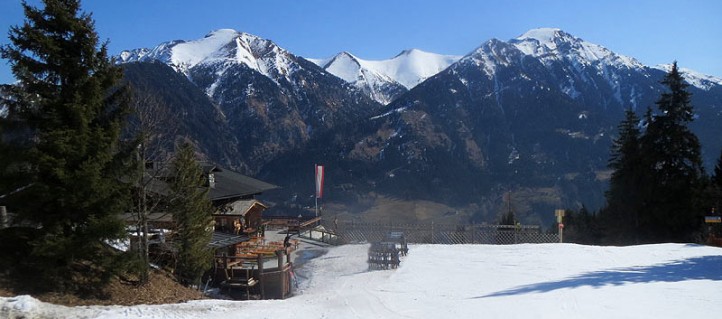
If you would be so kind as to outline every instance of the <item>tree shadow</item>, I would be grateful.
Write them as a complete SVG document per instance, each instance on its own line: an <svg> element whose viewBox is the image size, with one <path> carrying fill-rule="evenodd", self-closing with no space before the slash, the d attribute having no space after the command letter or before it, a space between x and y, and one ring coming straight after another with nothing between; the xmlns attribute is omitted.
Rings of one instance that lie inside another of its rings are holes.
<svg viewBox="0 0 722 319"><path fill-rule="evenodd" d="M722 256L703 256L660 264L640 267L632 267L590 272L559 281L545 282L522 286L497 292L482 296L473 297L472 299L508 296L535 293L543 293L566 288L576 288L586 286L597 288L605 286L620 286L629 284L661 282L678 282L690 280L707 280L722 281Z"/></svg>

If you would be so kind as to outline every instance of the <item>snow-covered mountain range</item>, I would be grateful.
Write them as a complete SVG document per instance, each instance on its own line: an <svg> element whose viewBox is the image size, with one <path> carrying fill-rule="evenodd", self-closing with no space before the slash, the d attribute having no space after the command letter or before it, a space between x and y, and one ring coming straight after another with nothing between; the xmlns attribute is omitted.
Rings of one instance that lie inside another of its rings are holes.
<svg viewBox="0 0 722 319"><path fill-rule="evenodd" d="M204 38L188 41L178 40L165 42L151 49L145 48L123 51L117 56L120 63L152 61L160 61L189 76L191 69L199 65L214 66L216 75L222 76L230 66L241 64L262 74L276 82L283 78L288 80L290 75L299 68L295 61L299 58L271 41L249 34L230 29L220 29L207 34ZM484 55L482 46L465 56L447 55L427 52L416 49L405 50L393 58L382 60L365 60L345 51L326 59L305 58L328 72L355 86L378 103L386 104L430 77L442 71L463 58L475 60L479 64L484 64L487 73L493 76L494 60L499 60L499 56ZM648 69L653 68L665 71L670 65L648 67L631 57L615 53L599 45L587 42L556 28L541 28L530 30L507 43L512 45L524 55L536 58L550 69L562 62L580 78L568 78L560 82L561 89L574 98L579 94L574 83L590 80L584 72L593 71L603 76L610 83L618 82L620 74L614 74L612 70L632 70L636 72L646 73ZM685 77L690 84L703 90L722 85L722 79L682 68ZM613 85L616 100L622 100L622 87ZM213 96L215 86L211 85L206 93Z"/></svg>
<svg viewBox="0 0 722 319"><path fill-rule="evenodd" d="M117 58L120 63L161 63L184 75L191 84L201 90L220 111L234 139L224 143L238 149L238 154L229 166L252 173L279 155L292 149L302 148L307 141L316 135L343 124L356 121L358 117L369 116L381 106L341 79L325 71L316 65L283 49L271 41L230 29L221 29L208 34L203 38L191 41L171 41L163 43L152 49L138 49L122 52ZM164 87L164 81L177 81L168 77L156 78L157 72L150 74L137 74L152 68L125 68L134 73L132 78L141 79L145 78L154 79L151 85L157 88ZM166 99L174 99L188 92L169 92L166 87L161 94L167 95ZM200 121L189 117L187 121ZM214 137L205 137L209 141Z"/></svg>
<svg viewBox="0 0 722 319"><path fill-rule="evenodd" d="M595 101L602 100L605 104L616 103L635 109L639 106L644 107L648 105L640 105L641 91L648 89L642 78L650 79L657 70L667 71L669 66L645 66L634 58L613 52L600 45L591 43L555 28L541 28L530 30L518 37L505 42L494 39L487 42L462 59L459 64L473 63L481 67L490 78L497 76L496 69L500 66L508 66L524 59L531 58L541 63L554 79L553 85L573 99L581 98L584 91L599 93L589 97ZM688 69L682 69L683 75L689 84L703 90L709 90L716 86L722 86L722 79L716 77L704 75ZM522 67L518 75L524 77L529 70Z"/></svg>
<svg viewBox="0 0 722 319"><path fill-rule="evenodd" d="M215 123L231 137L218 144L236 148L236 152L223 154L231 167L245 169L293 191L306 188L305 169L320 161L327 165L329 179L350 185L356 194L344 194L349 200L370 192L384 193L401 198L415 198L461 203L501 197L492 193L511 186L529 190L529 198L544 199L543 203L526 203L526 210L544 211L583 203L593 209L603 202L604 179L609 147L624 110L630 107L640 113L651 107L665 89L660 83L668 66L647 67L632 57L625 56L557 29L541 27L506 41L491 38L463 57L408 50L388 60L368 61L345 52L324 60L300 58L269 40L228 29L215 31L198 40L165 42L154 48L125 51L117 58L121 63L157 62L181 75L189 82L181 86L187 91L194 87L211 101L202 105L216 107L220 115ZM705 163L711 164L722 148L722 126L722 79L682 68L689 85L697 118L692 125L702 144ZM177 100L188 92L177 92L167 83L180 81L165 75L157 78L157 68L132 67L135 80L153 79L166 95ZM218 139L211 130L196 135L200 144ZM476 203L481 215L495 210L492 203ZM187 116L187 126L205 130L195 117ZM194 101L178 101L175 105L189 105L183 110L193 110Z"/></svg>
<svg viewBox="0 0 722 319"><path fill-rule="evenodd" d="M190 41L177 40L163 43L152 49L145 48L122 51L118 57L120 63L159 61L172 67L177 71L190 76L190 69L201 65L215 67L217 76L221 76L233 65L242 64L277 82L282 78L288 80L291 73L299 68L291 53L280 47L271 41L249 34L229 29L220 29L207 34L204 38ZM325 59L307 59L334 75L357 87L373 99L383 104L391 102L394 98L457 61L461 56L442 55L411 49L402 52L393 58L385 60L375 61L360 59L347 52L343 52L331 58ZM216 85L211 85L207 93L212 96Z"/></svg>
<svg viewBox="0 0 722 319"><path fill-rule="evenodd" d="M400 196L423 192L452 201L466 201L478 194L511 187L529 190L528 200L524 205L528 212L551 211L555 206L564 207L584 204L598 209L603 203L609 147L625 109L632 108L642 115L648 107L654 108L655 102L666 88L660 83L666 72L556 29L533 29L509 41L491 39L444 70L417 85L388 104L382 113L369 119L363 135L346 137L356 141L352 147L343 151L350 160L373 163L373 169L359 174L373 180L375 187L389 190L402 189ZM690 84L697 119L691 126L702 142L705 163L712 164L722 148L722 129L716 123L722 119L722 81L713 77L702 77L691 72L684 74Z"/></svg>

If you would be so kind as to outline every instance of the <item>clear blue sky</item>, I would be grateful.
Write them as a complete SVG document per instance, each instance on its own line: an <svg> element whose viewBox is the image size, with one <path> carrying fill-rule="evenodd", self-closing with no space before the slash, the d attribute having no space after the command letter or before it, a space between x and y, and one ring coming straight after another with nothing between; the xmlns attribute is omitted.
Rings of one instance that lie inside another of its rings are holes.
<svg viewBox="0 0 722 319"><path fill-rule="evenodd" d="M404 49L415 48L437 53L464 55L491 38L508 40L536 27L557 27L586 40L606 47L618 53L634 57L649 66L678 60L680 66L722 78L722 0L589 0L521 1L507 0L485 1L463 0L416 1L396 0L246 0L128 0L122 1L84 0L83 9L93 13L100 39L110 39L110 54L116 54L125 49L153 47L162 42L176 39L191 40L201 38L209 31L222 28L231 28L272 40L282 47L297 55L313 58L325 58L342 51L348 51L364 59L383 59L393 57ZM0 0L0 27L3 31L0 44L6 44L8 27L22 23L24 18L19 0ZM5 59L0 64L0 84L14 81ZM33 5L40 0L28 0Z"/></svg>

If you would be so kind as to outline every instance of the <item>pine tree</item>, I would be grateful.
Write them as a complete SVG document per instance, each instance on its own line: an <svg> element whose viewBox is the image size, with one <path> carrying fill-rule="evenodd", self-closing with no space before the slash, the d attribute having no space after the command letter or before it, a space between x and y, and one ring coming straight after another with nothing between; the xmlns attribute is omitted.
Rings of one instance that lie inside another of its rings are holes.
<svg viewBox="0 0 722 319"><path fill-rule="evenodd" d="M722 189L722 152L721 152L716 164L713 175L711 179L712 183L718 187Z"/></svg>
<svg viewBox="0 0 722 319"><path fill-rule="evenodd" d="M515 219L515 217L513 211L507 211L509 212L505 212L501 217L500 222L499 220L499 225L510 225L512 226L516 224Z"/></svg>
<svg viewBox="0 0 722 319"><path fill-rule="evenodd" d="M500 218L499 223L499 225L509 225L513 226L516 225L516 220L515 215L512 208L511 199L511 195L512 197L511 191L507 192L504 196L506 200L506 212L504 212Z"/></svg>
<svg viewBox="0 0 722 319"><path fill-rule="evenodd" d="M711 194L711 204L714 209L716 214L720 214L722 211L722 151L717 161L716 165L714 169L713 175L710 180L709 191L710 196Z"/></svg>
<svg viewBox="0 0 722 319"><path fill-rule="evenodd" d="M597 216L589 212L585 206L583 205L577 213L572 210L566 210L564 218L564 238L565 242L569 242L581 244L599 244L598 223Z"/></svg>
<svg viewBox="0 0 722 319"><path fill-rule="evenodd" d="M89 261L108 280L114 255L103 253L104 241L124 237L124 226L119 217L127 205L127 186L119 182L125 173L124 167L125 154L120 152L119 137L126 109L125 90L117 86L122 72L109 61L105 44L100 45L90 14L80 12L80 3L76 0L45 0L42 10L23 3L26 19L23 25L11 27L9 37L11 43L0 48L1 57L9 60L12 71L19 83L9 87L4 103L7 107L7 119L13 123L13 132L6 132L2 140L15 153L7 167L20 167L28 182L27 187L13 195L9 209L17 213L19 218L39 226L40 233L32 243L33 249L30 253L34 265L48 265L39 274L50 278L44 282L57 284L59 288L73 288L67 270ZM86 272L88 281L99 277L95 274Z"/></svg>
<svg viewBox="0 0 722 319"><path fill-rule="evenodd" d="M208 247L212 234L212 207L207 194L209 189L204 187L206 180L203 171L195 158L194 149L191 145L186 143L178 151L172 165L175 173L170 184L172 194L171 209L176 227L177 236L174 241L177 249L177 263L175 273L180 282L190 285L198 285L204 271L210 267L212 259L211 251Z"/></svg>
<svg viewBox="0 0 722 319"><path fill-rule="evenodd" d="M642 166L639 142L640 143L641 133L639 127L639 119L633 110L629 109L625 111L625 118L618 127L619 135L613 142L611 150L611 156L608 165L613 171L610 181L610 187L606 194L607 200L607 206L604 210L604 222L607 233L607 242L618 244L631 242L635 240L638 223L638 212L641 207L640 199L642 198L641 190L643 189L641 171Z"/></svg>
<svg viewBox="0 0 722 319"><path fill-rule="evenodd" d="M661 113L651 118L646 131L641 140L641 148L644 165L643 172L645 179L645 192L642 197L645 206L640 210L640 227L646 240L651 242L668 241L691 241L699 229L701 212L696 196L700 193L704 175L698 138L687 127L693 120L693 110L690 100L690 95L675 62L669 72L661 83L667 86L669 91L662 94L656 104Z"/></svg>
<svg viewBox="0 0 722 319"><path fill-rule="evenodd" d="M608 166L615 170L612 177L622 178L627 170L634 169L639 157L639 142L640 136L639 123L639 119L633 110L627 109L625 112L625 118L618 127L619 133L619 137L613 141L610 160Z"/></svg>

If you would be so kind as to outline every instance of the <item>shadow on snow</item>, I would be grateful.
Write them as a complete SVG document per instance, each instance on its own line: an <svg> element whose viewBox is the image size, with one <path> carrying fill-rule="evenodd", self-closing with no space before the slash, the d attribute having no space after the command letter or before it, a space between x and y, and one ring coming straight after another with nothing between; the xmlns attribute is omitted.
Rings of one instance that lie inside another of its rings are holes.
<svg viewBox="0 0 722 319"><path fill-rule="evenodd" d="M482 296L473 297L472 299L518 295L533 293L543 293L566 288L576 288L586 286L597 288L610 285L619 286L628 284L662 282L678 282L690 280L711 280L718 281L722 280L722 256L704 256L689 259L673 261L668 263L639 267L633 267L591 272L559 281L544 282L505 290Z"/></svg>

